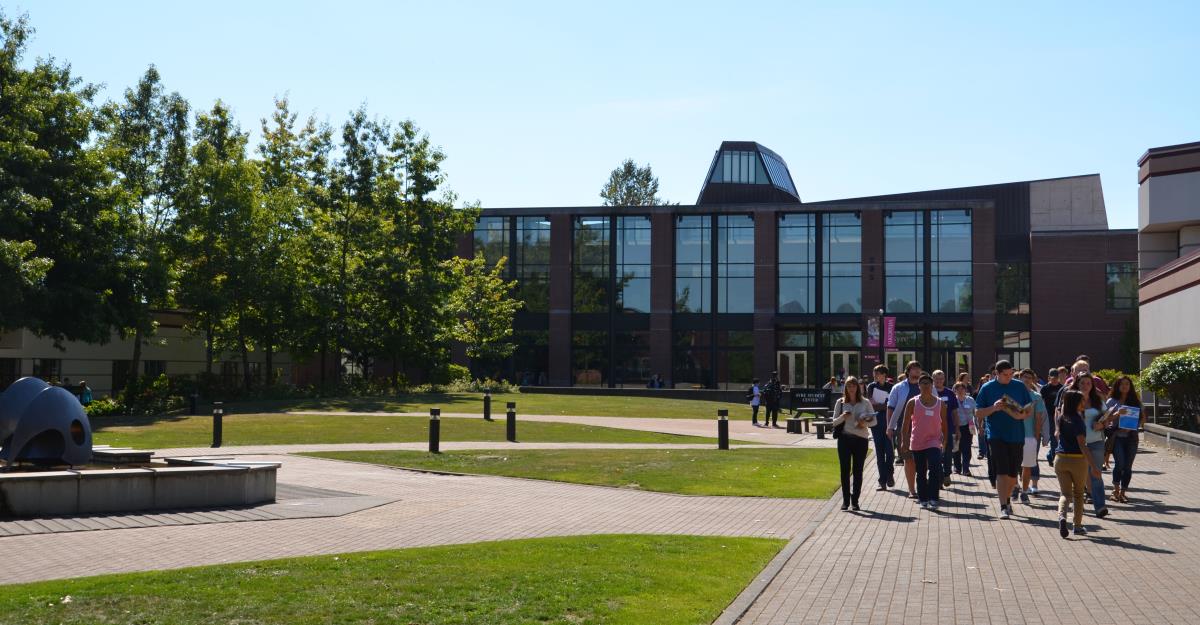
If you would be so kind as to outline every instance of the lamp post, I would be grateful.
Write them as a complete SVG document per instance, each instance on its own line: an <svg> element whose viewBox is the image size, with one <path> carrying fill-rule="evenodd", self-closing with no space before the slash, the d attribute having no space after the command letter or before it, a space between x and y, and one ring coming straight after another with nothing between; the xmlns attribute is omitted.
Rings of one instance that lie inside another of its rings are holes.
<svg viewBox="0 0 1200 625"><path fill-rule="evenodd" d="M879 336L878 345L878 364L882 365L886 364L885 359L886 352L885 341L884 310L885 309L881 308L878 311Z"/></svg>

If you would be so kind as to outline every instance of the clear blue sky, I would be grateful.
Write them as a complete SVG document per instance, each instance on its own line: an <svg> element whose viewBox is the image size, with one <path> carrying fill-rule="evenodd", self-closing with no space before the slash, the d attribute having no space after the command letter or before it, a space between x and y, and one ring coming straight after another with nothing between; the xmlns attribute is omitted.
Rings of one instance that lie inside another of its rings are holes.
<svg viewBox="0 0 1200 625"><path fill-rule="evenodd" d="M220 98L232 105L244 128L255 130L276 95L289 95L296 110L340 123L362 101L380 117L413 119L448 153L449 186L464 200L480 200L484 206L593 206L607 173L627 156L654 166L665 198L692 204L714 150L722 139L757 140L785 157L804 201L1094 173L1101 173L1111 227L1136 227L1136 159L1149 147L1200 140L1200 3L887 3L532 3L513 8L494 3L438 2L101 2L25 0L2 4L9 17L26 11L38 31L31 52L69 61L83 78L106 85L105 97L117 97L153 62L169 87L203 108Z"/></svg>

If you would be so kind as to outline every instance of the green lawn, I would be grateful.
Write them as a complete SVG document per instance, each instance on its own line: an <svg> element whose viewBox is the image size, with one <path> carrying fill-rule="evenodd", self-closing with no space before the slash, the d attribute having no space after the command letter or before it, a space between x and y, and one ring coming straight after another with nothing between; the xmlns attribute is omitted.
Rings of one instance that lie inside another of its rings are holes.
<svg viewBox="0 0 1200 625"><path fill-rule="evenodd" d="M730 419L750 419L750 409L746 404L697 400L684 400L659 398L511 393L493 395L493 414L502 416L508 401L516 401L519 414L646 417L715 419L717 409L729 409ZM391 398L375 398L371 397L251 402L231 405L234 411L258 413L291 410L316 410L414 412L427 413L430 407L440 407L446 413L482 414L482 393L445 393L438 394L402 395Z"/></svg>
<svg viewBox="0 0 1200 625"><path fill-rule="evenodd" d="M403 467L540 479L694 495L779 497L826 499L839 487L838 463L835 449L737 449L729 451L707 450L588 450L550 450L454 451L435 455L424 452L387 451L347 452L321 452L306 455Z"/></svg>
<svg viewBox="0 0 1200 625"><path fill-rule="evenodd" d="M414 624L555 624L700 625L710 623L784 545L782 540L680 536L635 536L618 535L538 539L312 557L62 580L0 587L0 625L43 623L77 624L114 623L202 625L217 623L302 625L339 623Z"/></svg>
<svg viewBox="0 0 1200 625"><path fill-rule="evenodd" d="M223 445L337 443L419 442L428 440L428 417L307 415L275 414L226 415L223 422ZM211 445L212 417L171 417L135 420L126 425L113 425L113 418L98 418L93 421L95 443L149 449L204 446ZM715 439L571 424L536 422L518 422L518 441L528 442L661 443L716 444ZM506 433L504 419L488 422L481 419L444 418L441 427L442 441L504 441Z"/></svg>

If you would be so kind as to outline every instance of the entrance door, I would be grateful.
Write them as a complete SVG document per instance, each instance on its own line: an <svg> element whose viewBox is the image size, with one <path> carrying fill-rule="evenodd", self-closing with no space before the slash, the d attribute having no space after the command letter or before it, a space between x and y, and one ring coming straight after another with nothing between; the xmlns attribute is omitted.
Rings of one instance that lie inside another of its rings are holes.
<svg viewBox="0 0 1200 625"><path fill-rule="evenodd" d="M857 351L832 351L830 354L830 375L837 377L840 382L849 376L861 376L860 365L860 353Z"/></svg>
<svg viewBox="0 0 1200 625"><path fill-rule="evenodd" d="M916 360L916 353L912 351L892 352L890 351L885 354L886 364L893 379L899 380L903 377L905 365L909 362Z"/></svg>
<svg viewBox="0 0 1200 625"><path fill-rule="evenodd" d="M972 365L972 354L968 351L959 351L954 353L954 358L955 362L954 367L954 373L953 377L957 379L957 375L965 372L969 374L968 377L972 377L970 375L973 370Z"/></svg>
<svg viewBox="0 0 1200 625"><path fill-rule="evenodd" d="M778 356L778 370L781 382L788 387L807 387L809 378L808 373L808 353L804 351L779 351Z"/></svg>

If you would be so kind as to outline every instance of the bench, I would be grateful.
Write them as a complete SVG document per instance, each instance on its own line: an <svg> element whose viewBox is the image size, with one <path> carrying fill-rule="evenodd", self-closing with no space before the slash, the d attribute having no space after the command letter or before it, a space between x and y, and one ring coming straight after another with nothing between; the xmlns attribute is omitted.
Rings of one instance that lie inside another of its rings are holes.
<svg viewBox="0 0 1200 625"><path fill-rule="evenodd" d="M826 430L832 430L833 422L831 419L825 419L813 419L812 422L815 426L818 439L824 439Z"/></svg>
<svg viewBox="0 0 1200 625"><path fill-rule="evenodd" d="M787 432L797 434L811 432L811 422L821 418L811 414L799 414L787 419Z"/></svg>

